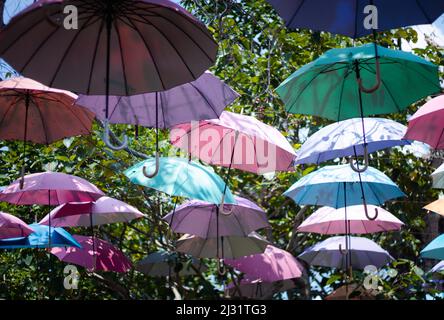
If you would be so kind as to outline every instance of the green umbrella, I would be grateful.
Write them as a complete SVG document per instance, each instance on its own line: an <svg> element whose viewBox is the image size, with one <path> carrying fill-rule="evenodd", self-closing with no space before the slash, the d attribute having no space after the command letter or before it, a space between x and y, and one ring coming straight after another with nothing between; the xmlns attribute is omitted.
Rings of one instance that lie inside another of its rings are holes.
<svg viewBox="0 0 444 320"><path fill-rule="evenodd" d="M228 188L224 195L225 184L221 177L217 175L211 167L206 167L184 158L160 157L159 164L162 169L154 178L148 178L149 174L155 170L156 166L156 158L150 158L136 164L125 171L124 174L129 178L132 183L140 185L166 193L172 196L177 196L204 201L215 204L219 204L223 203L230 204L237 204L235 199Z"/></svg>
<svg viewBox="0 0 444 320"><path fill-rule="evenodd" d="M319 116L336 121L372 115L400 112L416 101L429 95L440 91L440 87L438 75L438 66L410 53L378 46L378 52L381 81L381 86L372 93L362 93L359 89L358 78L365 84L372 84L375 80L377 66L373 44L368 44L358 47L335 49L331 49L314 61L302 67L285 80L276 90L286 106L286 110L291 113Z"/></svg>

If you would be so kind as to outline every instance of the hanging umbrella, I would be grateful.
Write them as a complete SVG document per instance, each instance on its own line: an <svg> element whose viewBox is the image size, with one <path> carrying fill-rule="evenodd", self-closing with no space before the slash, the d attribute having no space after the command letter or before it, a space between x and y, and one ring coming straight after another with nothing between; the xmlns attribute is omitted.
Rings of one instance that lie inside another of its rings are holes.
<svg viewBox="0 0 444 320"><path fill-rule="evenodd" d="M24 222L20 219L8 213L0 212L0 239L14 238L19 237L25 237L29 235L35 231L31 228Z"/></svg>
<svg viewBox="0 0 444 320"><path fill-rule="evenodd" d="M224 196L224 181L216 174L212 168L203 166L187 159L181 158L172 158L162 157L159 159L162 170L153 178L147 178L146 172L151 172L156 166L156 159L150 158L138 163L125 171L124 174L129 178L132 183L157 190L168 194L174 196L184 197L192 199L196 199L216 204L224 203L229 204L235 204L236 202L229 189Z"/></svg>
<svg viewBox="0 0 444 320"><path fill-rule="evenodd" d="M94 271L110 271L124 273L131 269L132 265L129 259L119 250L108 242L97 238L93 240L92 238L86 236L74 235L75 240L82 245L80 248L55 248L51 249L51 253L55 255L60 260L68 263L72 263L84 267L89 270ZM93 241L96 243L93 246Z"/></svg>
<svg viewBox="0 0 444 320"><path fill-rule="evenodd" d="M59 227L77 227L75 226L88 227L112 223L123 222L129 222L134 219L145 217L146 216L133 206L119 200L105 196L98 198L95 202L71 202L62 204L54 209L40 221L40 224L47 225L49 222L49 215L51 215L51 225Z"/></svg>
<svg viewBox="0 0 444 320"><path fill-rule="evenodd" d="M137 263L136 270L137 270L149 276L162 277L170 276L176 274L180 276L196 275L196 270L203 272L207 271L207 267L203 264L199 263L199 261L193 258L193 259L186 261L180 258L178 254L171 252L159 251L151 254L142 260Z"/></svg>
<svg viewBox="0 0 444 320"><path fill-rule="evenodd" d="M282 292L294 289L296 286L294 280L290 279L281 281L271 282L264 282L260 279L243 278L237 286L234 285L234 283L230 283L225 290L225 294L228 298L231 297L242 297L250 299L271 299L275 293Z"/></svg>
<svg viewBox="0 0 444 320"><path fill-rule="evenodd" d="M347 232L354 234L365 234L390 231L399 230L405 224L389 212L380 207L377 207L373 205L366 205L369 211L377 211L379 216L374 220L368 220L365 214L365 210L363 204L335 209L330 207L323 207L317 210L299 225L297 229L298 232L306 232L322 234L346 234ZM346 229L345 221L347 221L348 227L348 231ZM347 216L345 210L345 209L347 209Z"/></svg>
<svg viewBox="0 0 444 320"><path fill-rule="evenodd" d="M440 215L444 216L444 199L439 199L425 206L424 209L429 210L436 213L440 214Z"/></svg>
<svg viewBox="0 0 444 320"><path fill-rule="evenodd" d="M90 134L91 130L94 114L86 109L76 105L74 103L77 96L71 92L50 88L30 79L21 77L17 77L0 82L0 139L5 140L16 140L23 141L23 155L22 178L25 172L26 150L27 141L40 144L49 144L67 137Z"/></svg>
<svg viewBox="0 0 444 320"><path fill-rule="evenodd" d="M420 253L422 258L426 258L440 260L444 260L444 234L442 234L430 242Z"/></svg>
<svg viewBox="0 0 444 320"><path fill-rule="evenodd" d="M172 230L177 233L189 234L197 236L204 239L231 236L247 237L250 233L259 229L270 227L266 214L262 209L252 202L244 198L235 196L236 205L226 205L231 207L229 215L219 215L217 206L213 204L201 201L193 200L186 202L164 217L163 219L169 223Z"/></svg>
<svg viewBox="0 0 444 320"><path fill-rule="evenodd" d="M433 188L444 189L444 163L438 167L432 174L433 184ZM443 129L444 131L444 128Z"/></svg>
<svg viewBox="0 0 444 320"><path fill-rule="evenodd" d="M341 248L345 247L345 236L338 236L329 238L312 246L299 255L298 257L311 265L345 269L347 265L344 258L344 254ZM351 264L354 268L363 269L369 265L373 265L378 268L384 266L393 260L389 253L383 249L377 244L370 239L358 237L351 237L351 245L349 249L351 257Z"/></svg>
<svg viewBox="0 0 444 320"><path fill-rule="evenodd" d="M408 128L404 138L406 139L421 141L429 145L435 149L444 149L444 95L440 95L430 100L417 110L413 116L408 119Z"/></svg>
<svg viewBox="0 0 444 320"><path fill-rule="evenodd" d="M179 5L167 0L155 0L99 1L79 0L62 2L58 0L42 0L33 4L13 18L0 34L0 55L20 73L49 85L89 95L105 94L105 143L112 149L123 149L127 143L126 135L122 145L114 146L110 143L108 135L109 103L109 95L130 95L167 90L179 85L195 80L216 61L217 45L205 26ZM66 28L62 22L66 17L64 4L77 7L77 28Z"/></svg>
<svg viewBox="0 0 444 320"><path fill-rule="evenodd" d="M226 264L231 266L248 275L249 277L258 278L265 282L272 282L301 277L304 269L302 265L289 252L270 245L269 244L263 253L255 254L239 258L235 260L229 259L223 260Z"/></svg>
<svg viewBox="0 0 444 320"><path fill-rule="evenodd" d="M201 258L221 258L219 259L229 258L233 259L257 253L263 253L269 243L264 239L254 232L247 237L242 237L234 236L214 238L205 239L192 235L186 234L177 241L176 251L192 255L193 256Z"/></svg>
<svg viewBox="0 0 444 320"><path fill-rule="evenodd" d="M361 284L354 283L350 284L347 284L340 287L333 291L332 293L325 297L325 300L375 300L375 296L378 294L378 290L369 289L365 289Z"/></svg>
<svg viewBox="0 0 444 320"><path fill-rule="evenodd" d="M295 164L304 164L313 163L317 164L340 157L356 156L360 156L364 155L365 149L363 134L358 132L361 126L361 119L357 118L353 118L328 125L310 136L296 152L296 159ZM368 153L393 147L410 144L409 140L402 140L407 128L403 125L392 120L381 118L364 118L365 130L365 140Z"/></svg>
<svg viewBox="0 0 444 320"><path fill-rule="evenodd" d="M440 261L442 262L437 263L429 272L433 273L442 272L444 271L444 261Z"/></svg>
<svg viewBox="0 0 444 320"><path fill-rule="evenodd" d="M55 228L47 226L43 226L36 223L28 225L34 232L26 237L20 237L0 240L0 249L7 249L30 248L43 248L66 247L74 247L81 248L81 246L77 240L71 236L68 232L61 228ZM49 243L49 238L52 240Z"/></svg>

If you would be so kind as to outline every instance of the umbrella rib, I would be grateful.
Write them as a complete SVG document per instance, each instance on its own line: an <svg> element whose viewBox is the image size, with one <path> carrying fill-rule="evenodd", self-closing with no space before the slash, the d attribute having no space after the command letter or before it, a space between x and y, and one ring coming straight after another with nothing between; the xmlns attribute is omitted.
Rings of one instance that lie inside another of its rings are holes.
<svg viewBox="0 0 444 320"><path fill-rule="evenodd" d="M89 74L87 90L86 91L89 96L90 92L93 73L94 68L97 56L97 53L101 36L103 31L104 25L105 24L103 18L102 20L96 40L90 68L90 74Z"/></svg>
<svg viewBox="0 0 444 320"><path fill-rule="evenodd" d="M11 110L17 103L20 98L22 98L21 96L17 95L13 96L15 97L14 101L9 106L3 116L0 122L0 128L2 128L3 123L7 115Z"/></svg>
<svg viewBox="0 0 444 320"><path fill-rule="evenodd" d="M340 93L338 105L338 116L337 121L340 121L340 117L342 101L343 94L345 83L345 81L349 74L350 68L350 64L347 64L347 67L345 71L343 81L342 81Z"/></svg>
<svg viewBox="0 0 444 320"><path fill-rule="evenodd" d="M122 44L121 40L121 36L119 30L116 19L113 24L116 31L117 36L119 45L119 49L121 60L122 70L124 81L126 97L127 96L129 95L128 84L126 73L125 61L124 57Z"/></svg>
<svg viewBox="0 0 444 320"><path fill-rule="evenodd" d="M216 116L218 116L217 112L216 111L206 96L198 87L193 84L193 82L188 83L200 94L208 105L213 111Z"/></svg>
<svg viewBox="0 0 444 320"><path fill-rule="evenodd" d="M165 115L166 115L164 108L163 102L162 99L162 92L159 92L160 107L162 112L163 121L164 129L168 128L167 127L166 120L164 119L166 119ZM159 124L157 122L156 124L156 128L158 128ZM158 107L157 105L156 108Z"/></svg>
<svg viewBox="0 0 444 320"><path fill-rule="evenodd" d="M301 8L305 2L305 0L302 0L302 1L299 5L297 9L295 11L291 18L288 22L287 25L289 26L293 21L296 16L299 12Z"/></svg>
<svg viewBox="0 0 444 320"><path fill-rule="evenodd" d="M39 105L36 100L32 97L30 97L30 102L31 100L34 104L40 116L40 118L44 133L46 142L46 144L48 144L50 143L48 139L47 130L45 123L43 119L43 115L40 109Z"/></svg>
<svg viewBox="0 0 444 320"><path fill-rule="evenodd" d="M73 105L71 106L67 106L67 109L74 115L84 128L87 132L90 132L91 128L88 128L88 126L84 124L82 120L77 114L78 113L71 109L75 106Z"/></svg>
<svg viewBox="0 0 444 320"><path fill-rule="evenodd" d="M232 133L235 130L230 129L227 133L225 133L217 146L213 153L213 155L210 160L210 163L214 163L213 157L216 156L216 151L220 150L220 147L227 135ZM234 151L235 147L235 145L233 149ZM223 159L223 154L222 157ZM221 127L223 127L222 125ZM222 158L221 160L223 160ZM235 143L236 145L236 142Z"/></svg>

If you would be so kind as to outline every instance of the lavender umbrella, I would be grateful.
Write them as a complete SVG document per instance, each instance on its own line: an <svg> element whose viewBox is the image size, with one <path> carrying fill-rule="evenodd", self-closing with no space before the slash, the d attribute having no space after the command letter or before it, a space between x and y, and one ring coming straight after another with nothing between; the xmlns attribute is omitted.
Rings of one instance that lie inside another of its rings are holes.
<svg viewBox="0 0 444 320"><path fill-rule="evenodd" d="M444 261L441 261L435 265L429 272L434 273L440 272L444 272Z"/></svg>
<svg viewBox="0 0 444 320"><path fill-rule="evenodd" d="M303 252L298 257L311 265L329 267L334 268L347 269L348 267L345 256L341 248L346 248L346 237L342 236L338 236L329 238L310 247ZM349 243L350 263L352 267L359 269L364 269L367 265L372 265L378 268L387 264L393 259L390 254L370 239L359 237L349 237Z"/></svg>
<svg viewBox="0 0 444 320"><path fill-rule="evenodd" d="M232 207L229 215L220 214L217 205L201 201L195 200L190 201L183 204L167 215L163 219L169 223L173 231L177 233L191 234L205 239L210 238L228 236L235 236L246 237L253 231L270 226L265 213L262 209L252 202L244 198L235 196L236 205L224 205L227 207Z"/></svg>

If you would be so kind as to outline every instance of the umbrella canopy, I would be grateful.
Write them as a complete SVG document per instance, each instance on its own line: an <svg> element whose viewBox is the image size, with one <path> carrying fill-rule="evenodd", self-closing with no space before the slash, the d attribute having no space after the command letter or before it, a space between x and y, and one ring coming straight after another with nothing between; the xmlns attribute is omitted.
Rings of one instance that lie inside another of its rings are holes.
<svg viewBox="0 0 444 320"><path fill-rule="evenodd" d="M331 124L321 129L309 137L300 148L296 152L296 159L295 164L302 164L313 163L318 164L333 159L343 157L364 155L364 145L367 144L367 152L373 152L392 147L410 144L409 140L402 140L407 128L403 125L392 120L381 118L364 118L365 136L365 140L361 131L362 121L360 118L354 118Z"/></svg>
<svg viewBox="0 0 444 320"><path fill-rule="evenodd" d="M103 240L95 238L93 247L93 237L74 235L76 241L81 244L81 248L55 248L51 249L51 253L55 255L60 260L68 263L72 263L84 267L89 270L102 271L110 271L124 273L131 269L132 265L129 259L118 249L109 243Z"/></svg>
<svg viewBox="0 0 444 320"><path fill-rule="evenodd" d="M48 85L86 94L98 94L129 95L165 90L195 80L216 61L217 45L205 26L179 5L167 0L130 0L124 1L101 1L78 0L66 2L66 5L73 5L77 8L78 20L78 28L65 28L64 23L56 23L66 16L63 12L65 7L61 0L43 0L35 3L14 17L2 31L0 38L0 55L18 72ZM107 76L107 60L109 60L109 76Z"/></svg>
<svg viewBox="0 0 444 320"><path fill-rule="evenodd" d="M373 289L365 289L361 284L354 283L350 284L347 284L340 287L333 291L332 293L325 297L325 300L375 300L375 297L378 293L378 291Z"/></svg>
<svg viewBox="0 0 444 320"><path fill-rule="evenodd" d="M432 174L433 184L433 188L444 189L444 163L438 167Z"/></svg>
<svg viewBox="0 0 444 320"><path fill-rule="evenodd" d="M346 237L342 236L338 236L329 238L310 247L303 252L298 257L311 265L335 268L346 269L345 255L340 251L340 247L345 248ZM370 239L358 237L350 237L351 246L348 248L351 256L351 267L358 269L363 269L369 265L373 265L378 268L387 264L393 259L390 254Z"/></svg>
<svg viewBox="0 0 444 320"><path fill-rule="evenodd" d="M49 224L49 215L51 215L51 225L59 227L72 227L79 226L86 227L121 222L128 222L134 219L145 217L145 215L133 206L119 200L105 196L104 196L93 202L73 202L62 204L54 209L40 221L40 224L47 225Z"/></svg>
<svg viewBox="0 0 444 320"><path fill-rule="evenodd" d="M225 294L229 297L234 297L238 296L243 297L250 299L271 299L275 293L286 291L290 290L296 287L293 279L284 280L270 283L261 281L261 279L257 279L243 278L240 282L237 287L231 282L225 289Z"/></svg>
<svg viewBox="0 0 444 320"><path fill-rule="evenodd" d="M248 275L249 277L258 278L265 282L272 282L300 277L302 275L304 268L289 252L270 245L269 244L263 253L255 254L235 259L236 260L225 259L224 262L229 265Z"/></svg>
<svg viewBox="0 0 444 320"><path fill-rule="evenodd" d="M203 272L207 270L207 267L194 258L187 261L185 261L179 257L177 253L161 251L159 251L148 255L147 257L137 263L136 270L137 270L149 276L162 277L170 276L178 274L180 276L196 275L195 269ZM191 265L193 265L193 269Z"/></svg>
<svg viewBox="0 0 444 320"><path fill-rule="evenodd" d="M24 176L24 188L20 189L20 180L15 181L3 190L0 194L0 201L2 201L17 205L59 205L68 202L83 202L94 201L103 196L105 194L91 183L82 178L76 176L55 172L41 172Z"/></svg>
<svg viewBox="0 0 444 320"><path fill-rule="evenodd" d="M200 200L216 204L221 203L224 192L225 184L221 178L216 174L212 168L203 166L187 159L181 158L175 158L161 157L159 160L160 172L153 178L148 178L143 172L153 172L156 165L156 159L150 158L138 163L125 171L124 174L129 178L132 183L157 190L168 194L172 196L177 196ZM237 203L228 188L225 193L225 203L230 204Z"/></svg>
<svg viewBox="0 0 444 320"><path fill-rule="evenodd" d="M195 235L201 238L210 238L224 236L233 236L246 237L252 232L260 229L270 227L267 217L264 211L254 203L244 198L235 196L236 205L227 205L231 214L218 214L218 206L213 204L201 201L193 200L186 202L164 217L163 219L167 221L174 232Z"/></svg>
<svg viewBox="0 0 444 320"><path fill-rule="evenodd" d="M205 239L192 235L186 234L177 241L176 251L192 255L193 256L201 258L222 258L234 259L245 256L258 253L263 253L269 243L264 239L254 232L247 237L242 237L234 236L214 238Z"/></svg>
<svg viewBox="0 0 444 320"><path fill-rule="evenodd" d="M88 110L75 104L76 95L67 91L50 88L30 79L21 77L0 81L0 139L7 140L15 140L28 141L41 144L49 144L67 137L90 134L91 130L94 114Z"/></svg>
<svg viewBox="0 0 444 320"><path fill-rule="evenodd" d="M0 249L7 249L30 248L48 248L49 245L51 248L58 247L75 247L80 248L81 246L77 240L71 236L68 232L61 228L56 228L40 225L36 223L28 225L34 232L26 237L22 237L6 239L0 240ZM48 239L51 238L51 241Z"/></svg>
<svg viewBox="0 0 444 320"><path fill-rule="evenodd" d="M441 95L430 100L415 112L412 117L409 118L408 123L408 128L405 137L405 139L417 140L426 143L435 149L444 149L444 95Z"/></svg>
<svg viewBox="0 0 444 320"><path fill-rule="evenodd" d="M436 213L440 214L440 215L444 216L444 199L439 199L425 206L424 209L429 210Z"/></svg>
<svg viewBox="0 0 444 320"><path fill-rule="evenodd" d="M111 96L109 102L109 122L114 123L138 125L148 127L170 128L177 124L206 119L218 118L224 109L236 99L240 95L232 89L217 77L209 72L206 72L195 81L181 85L165 91L128 96ZM105 110L106 102L106 96L92 96L80 95L76 103L87 108L96 114L99 119L106 120ZM156 118L155 118L156 108L160 110L156 124Z"/></svg>
<svg viewBox="0 0 444 320"><path fill-rule="evenodd" d="M440 260L444 260L444 234L442 234L430 242L421 252L421 257L426 258Z"/></svg>
<svg viewBox="0 0 444 320"><path fill-rule="evenodd" d="M378 210L378 215L375 220L369 220L365 214L365 210L363 205L356 205L336 209L329 207L323 207L319 209L302 222L297 229L298 232L308 232L322 234L344 234L348 233L357 234L367 234L379 232L383 232L396 230L400 230L404 223L389 212L382 208L371 205L367 205L368 210L372 212L376 209ZM348 228L348 232L346 231L345 220L347 220Z"/></svg>
<svg viewBox="0 0 444 320"><path fill-rule="evenodd" d="M380 114L385 114L402 111L418 100L441 90L438 75L438 67L430 62L410 53L377 46L379 60L375 58L375 50L373 44L368 44L358 47L331 49L314 61L302 67L285 80L276 90L286 106L287 111L291 113L320 116L335 121ZM368 94L360 94L358 78L367 83L374 81L375 76L376 60L380 66L380 72L383 76L382 83L378 89Z"/></svg>
<svg viewBox="0 0 444 320"><path fill-rule="evenodd" d="M28 226L25 222L18 218L8 213L0 212L0 239L14 238L19 237L25 237L33 233L35 231Z"/></svg>
<svg viewBox="0 0 444 320"><path fill-rule="evenodd" d="M288 28L306 28L319 31L324 31L356 38L371 34L373 30L365 27L363 22L370 13L365 13L364 8L369 5L373 5L377 7L378 13L378 29L375 31L381 31L419 24L429 24L434 22L444 11L444 3L433 0L341 0L267 0L276 10L285 21Z"/></svg>
<svg viewBox="0 0 444 320"><path fill-rule="evenodd" d="M335 208L340 208L346 206L362 204L362 193L361 191L359 173L353 171L348 164L342 165L325 166L303 177L290 187L284 194L292 199L298 204L327 206ZM361 174L362 185L366 199L366 203L376 205L381 205L388 200L406 196L383 172L369 166L366 171ZM344 187L346 196L344 199Z"/></svg>
<svg viewBox="0 0 444 320"><path fill-rule="evenodd" d="M275 128L265 124L253 117L224 111L219 119L203 120L197 125L186 123L176 126L171 135L171 143L208 163L260 174L277 171L293 171L293 161L295 157L294 149L282 134Z"/></svg>
<svg viewBox="0 0 444 320"><path fill-rule="evenodd" d="M436 273L437 272L443 272L444 270L444 261L442 261L438 263L428 272Z"/></svg>

